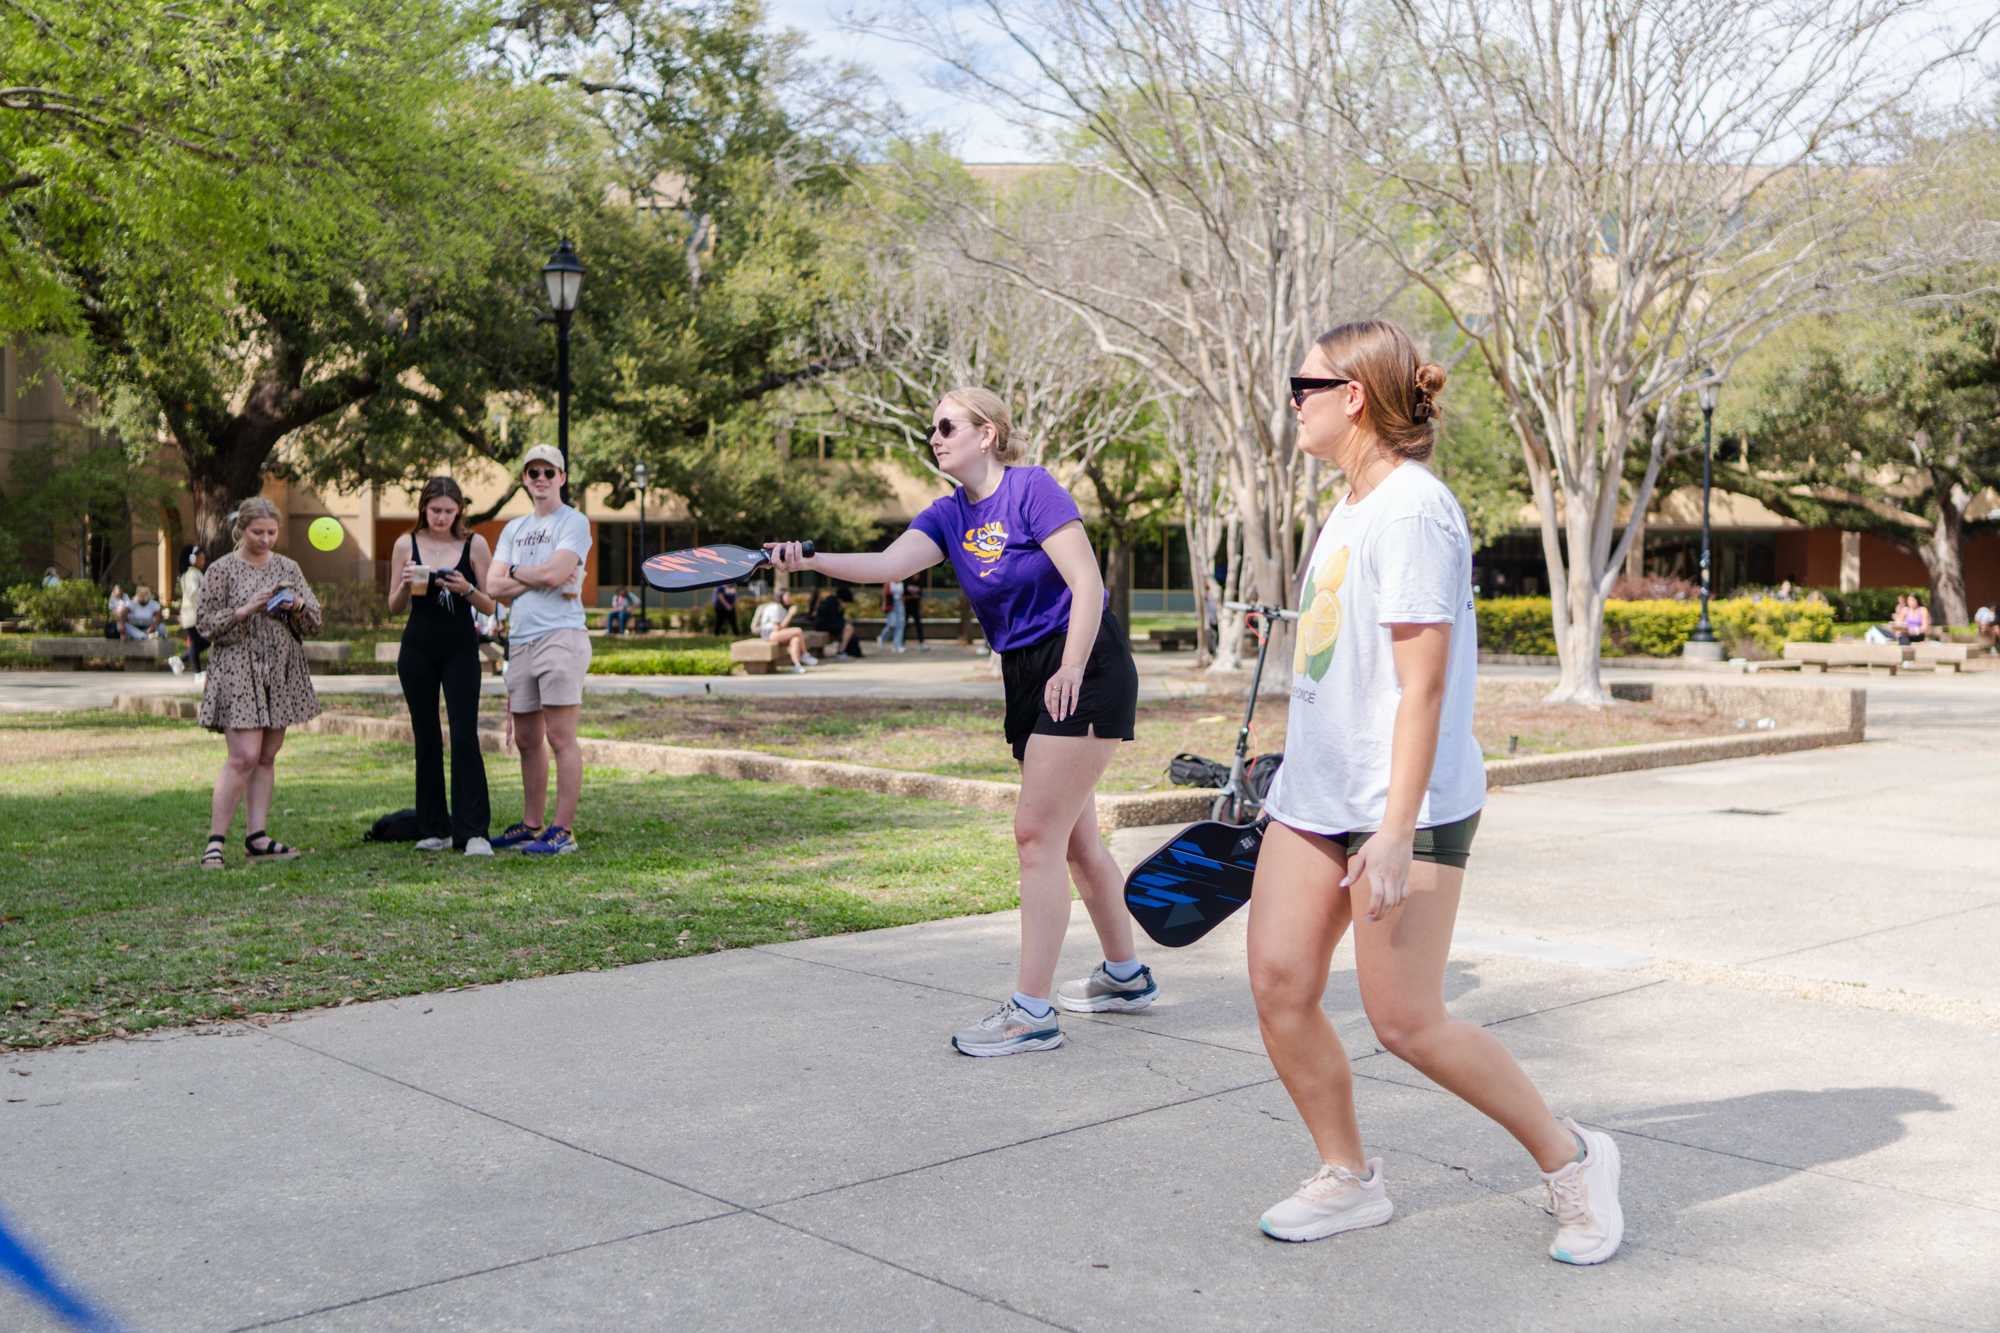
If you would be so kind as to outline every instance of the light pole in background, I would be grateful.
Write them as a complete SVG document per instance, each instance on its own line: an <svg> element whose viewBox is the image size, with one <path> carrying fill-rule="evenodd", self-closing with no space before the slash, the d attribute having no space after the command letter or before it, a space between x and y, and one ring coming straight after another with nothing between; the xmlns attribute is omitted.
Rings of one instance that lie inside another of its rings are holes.
<svg viewBox="0 0 2000 1333"><path fill-rule="evenodd" d="M569 472L570 328L585 270L568 239L564 238L542 270L549 303L557 329L558 355L558 438L565 477L560 499L567 505L570 501Z"/></svg>
<svg viewBox="0 0 2000 1333"><path fill-rule="evenodd" d="M647 583L643 573L643 564L647 557L646 497L649 474L644 461L634 464L632 475L633 483L639 499L639 525L638 558L641 570L638 580L639 609L635 624L636 632L646 633L650 627L646 611Z"/></svg>
<svg viewBox="0 0 2000 1333"><path fill-rule="evenodd" d="M1717 402L1718 381L1712 369L1704 366L1698 389L1698 398L1703 417L1702 519L1700 556L1701 600L1699 621L1683 649L1684 658L1717 661L1723 660L1723 649L1713 632L1709 611L1712 565L1710 511L1712 441L1712 421Z"/></svg>

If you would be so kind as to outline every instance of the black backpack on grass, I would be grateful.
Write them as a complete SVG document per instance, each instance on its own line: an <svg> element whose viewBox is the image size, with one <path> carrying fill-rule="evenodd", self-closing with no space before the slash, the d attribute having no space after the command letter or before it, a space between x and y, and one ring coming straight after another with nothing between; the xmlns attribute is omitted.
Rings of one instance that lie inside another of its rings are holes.
<svg viewBox="0 0 2000 1333"><path fill-rule="evenodd" d="M379 817L364 835L365 842L417 842L420 837L417 811L412 807Z"/></svg>

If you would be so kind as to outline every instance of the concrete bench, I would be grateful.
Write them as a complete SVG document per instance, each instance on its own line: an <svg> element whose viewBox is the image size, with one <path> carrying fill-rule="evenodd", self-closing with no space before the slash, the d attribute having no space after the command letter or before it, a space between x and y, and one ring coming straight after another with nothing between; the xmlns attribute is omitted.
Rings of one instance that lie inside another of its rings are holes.
<svg viewBox="0 0 2000 1333"><path fill-rule="evenodd" d="M1784 662L1796 662L1802 667L1815 667L1823 673L1833 667L1861 667L1872 672L1875 667L1885 668L1891 676L1897 675L1904 662L1903 648L1895 644L1876 644L1863 642L1811 643L1785 643L1782 654Z"/></svg>
<svg viewBox="0 0 2000 1333"><path fill-rule="evenodd" d="M499 643L483 639L479 645L479 653L486 668L494 675L502 675L505 655ZM377 642L374 647L374 660L378 663L395 664L399 658L401 645L399 641Z"/></svg>
<svg viewBox="0 0 2000 1333"><path fill-rule="evenodd" d="M86 661L117 661L127 670L144 670L175 655L178 650L173 642L164 638L141 640L115 640L98 637L33 639L30 643L30 656L74 669Z"/></svg>
<svg viewBox="0 0 2000 1333"><path fill-rule="evenodd" d="M350 659L352 653L353 645L351 641L313 641L309 640L302 643L308 662L344 662Z"/></svg>
<svg viewBox="0 0 2000 1333"><path fill-rule="evenodd" d="M731 661L749 675L769 674L781 664L790 664L789 650L782 650L771 640L757 638L733 642L730 647ZM804 644L806 651L817 654L826 646L829 636L822 631L808 630L805 634Z"/></svg>
<svg viewBox="0 0 2000 1333"><path fill-rule="evenodd" d="M1198 630L1194 627L1155 629L1149 632L1148 639L1159 650L1164 652L1195 648L1198 642Z"/></svg>
<svg viewBox="0 0 2000 1333"><path fill-rule="evenodd" d="M1950 670L1955 673L1963 673L1971 654L1971 645L1960 643L1939 643L1927 642L1913 645L1909 649L1911 662L1919 666L1929 665L1934 671Z"/></svg>

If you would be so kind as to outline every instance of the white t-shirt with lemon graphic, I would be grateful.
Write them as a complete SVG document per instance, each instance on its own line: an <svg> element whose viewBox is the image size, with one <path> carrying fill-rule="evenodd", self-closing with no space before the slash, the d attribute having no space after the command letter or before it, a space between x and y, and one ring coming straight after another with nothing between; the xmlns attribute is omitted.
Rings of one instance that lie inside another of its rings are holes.
<svg viewBox="0 0 2000 1333"><path fill-rule="evenodd" d="M1449 824L1481 810L1485 797L1483 758L1472 728L1476 688L1477 640L1471 581L1471 538L1463 512L1448 488L1421 464L1404 463L1359 502L1338 504L1318 536L1302 586L1285 759L1265 805L1271 817L1297 829L1326 834L1377 830L1387 806L1394 721L1401 696L1389 625L1448 622L1452 627L1436 757L1417 827Z"/></svg>

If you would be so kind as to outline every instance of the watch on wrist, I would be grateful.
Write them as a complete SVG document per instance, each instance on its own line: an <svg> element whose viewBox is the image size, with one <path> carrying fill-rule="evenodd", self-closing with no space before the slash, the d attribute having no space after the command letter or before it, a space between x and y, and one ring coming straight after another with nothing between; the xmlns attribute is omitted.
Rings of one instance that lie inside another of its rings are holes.
<svg viewBox="0 0 2000 1333"><path fill-rule="evenodd" d="M516 574L516 564L510 562L507 570L509 579L518 582Z"/></svg>

